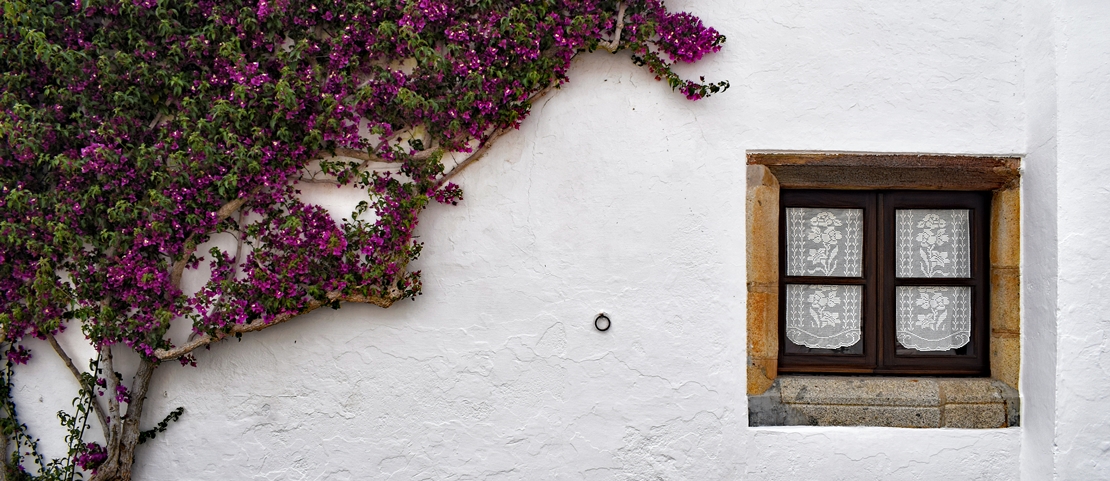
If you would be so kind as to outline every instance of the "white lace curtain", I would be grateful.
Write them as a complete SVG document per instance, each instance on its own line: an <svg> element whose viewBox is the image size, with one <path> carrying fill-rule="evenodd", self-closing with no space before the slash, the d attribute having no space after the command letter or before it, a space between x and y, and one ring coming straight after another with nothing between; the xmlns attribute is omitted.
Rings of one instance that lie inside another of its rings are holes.
<svg viewBox="0 0 1110 481"><path fill-rule="evenodd" d="M954 286L898 286L896 293L897 297L896 336L899 343L905 347L922 351L945 351L962 347L969 342L971 326L971 288Z"/></svg>
<svg viewBox="0 0 1110 481"><path fill-rule="evenodd" d="M968 278L970 274L969 212L965 209L940 210L936 209L907 209L896 211L897 235L897 278Z"/></svg>
<svg viewBox="0 0 1110 481"><path fill-rule="evenodd" d="M862 275L862 209L786 208L787 276L858 277ZM896 211L896 275L900 278L970 278L969 210L965 209L901 209ZM965 346L970 340L971 287L950 286L899 286L896 290L896 338L903 347L923 351L945 351ZM786 335L791 342L814 349L834 349L855 345L861 338L862 287L846 285L811 285L789 284L786 291Z"/></svg>
<svg viewBox="0 0 1110 481"><path fill-rule="evenodd" d="M861 338L861 286L845 285L809 285L787 284L786 336L792 343L816 349L834 349L855 345Z"/></svg>
<svg viewBox="0 0 1110 481"><path fill-rule="evenodd" d="M791 208L786 208L787 232L787 276L861 277L862 269L862 209Z"/></svg>

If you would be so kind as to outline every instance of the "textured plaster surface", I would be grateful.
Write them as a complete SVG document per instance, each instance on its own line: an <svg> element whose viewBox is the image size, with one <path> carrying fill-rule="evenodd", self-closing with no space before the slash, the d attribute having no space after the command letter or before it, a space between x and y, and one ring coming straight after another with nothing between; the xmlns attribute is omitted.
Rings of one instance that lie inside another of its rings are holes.
<svg viewBox="0 0 1110 481"><path fill-rule="evenodd" d="M1056 0L1029 0L1023 3L1022 15L1025 34L1022 40L1023 56L1027 146L1022 183L1023 244L1022 273L1023 298L1021 340L1024 346L1020 386L1022 397L1022 431L1021 472L1023 480L1047 480L1053 477L1056 416L1057 321L1059 276L1057 210L1059 206L1057 180L1057 41L1059 25Z"/></svg>
<svg viewBox="0 0 1110 481"><path fill-rule="evenodd" d="M732 81L732 91L691 104L623 59L599 53L582 57L572 69L570 84L537 104L531 117L459 178L467 197L458 207L434 206L426 212L419 228L426 295L386 310L361 305L315 314L200 353L198 369L165 366L155 375L150 422L179 405L187 409L179 424L140 449L137 479L264 479L268 480L417 479L442 480L1017 479L1022 430L913 430L882 428L747 428L745 396L745 150L768 149L1008 154L1026 151L1021 4L1001 1L878 2L859 0L730 2L704 0L667 2L695 12L730 37L726 48L688 70ZM21 378L21 411L37 421L48 420L72 398L72 384L60 365L42 354ZM1078 408L1061 444L1062 460L1098 459L1100 430L1085 431L1084 411L1104 398L1099 382L1091 393L1082 376L1062 385L1061 405ZM1108 354L1103 331L1062 333L1080 338L1067 374L1085 374ZM351 204L343 191L317 189L306 195L338 207ZM1095 310L1069 313L1079 326L1099 326ZM604 310L614 325L605 334L594 330L591 319ZM47 422L35 422L36 435L55 438ZM1091 181L1087 195L1105 195ZM1069 273L1088 275L1076 261ZM46 344L31 344L38 354L48 353Z"/></svg>
<svg viewBox="0 0 1110 481"><path fill-rule="evenodd" d="M1110 39L1105 34L1105 19L1110 17L1110 3L1093 1L1061 1L1059 20L1062 26L1057 51L1058 67L1058 160L1059 210L1058 358L1056 382L1056 445L1055 473L1056 479L1110 479L1110 393L1110 290L1110 212L1103 208L1110 200L1107 181L1110 177L1110 126L1106 114L1110 101Z"/></svg>

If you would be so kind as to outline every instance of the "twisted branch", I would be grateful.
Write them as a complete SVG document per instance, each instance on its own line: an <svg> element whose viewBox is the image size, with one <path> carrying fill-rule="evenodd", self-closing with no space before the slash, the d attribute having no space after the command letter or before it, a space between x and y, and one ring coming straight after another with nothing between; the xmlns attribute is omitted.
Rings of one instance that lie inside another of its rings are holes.
<svg viewBox="0 0 1110 481"><path fill-rule="evenodd" d="M623 2L618 2L618 12L616 16L616 23L613 37L611 41L607 42L601 42L600 46L612 53L615 53L619 50L620 40L624 26L624 18L627 5Z"/></svg>
<svg viewBox="0 0 1110 481"><path fill-rule="evenodd" d="M118 449L117 445L121 427L121 418L119 402L116 397L116 389L118 385L118 380L114 368L114 363L111 351L111 345L103 347L104 359L106 363L105 369L106 391L109 406L108 413L109 417L108 424L109 428L105 435L107 445L110 449Z"/></svg>

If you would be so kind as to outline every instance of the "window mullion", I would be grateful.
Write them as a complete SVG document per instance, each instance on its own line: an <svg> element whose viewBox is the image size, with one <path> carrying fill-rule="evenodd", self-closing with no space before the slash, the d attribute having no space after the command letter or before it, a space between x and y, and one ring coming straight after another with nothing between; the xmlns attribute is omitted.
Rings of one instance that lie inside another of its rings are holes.
<svg viewBox="0 0 1110 481"><path fill-rule="evenodd" d="M871 219L872 223L873 280L872 284L873 306L872 314L874 318L871 324L874 330L875 362L876 369L883 369L886 365L886 352L888 348L888 338L885 299L887 295L886 276L887 272L886 265L889 261L886 250L887 234L886 210L883 192L874 192L871 200L873 212Z"/></svg>

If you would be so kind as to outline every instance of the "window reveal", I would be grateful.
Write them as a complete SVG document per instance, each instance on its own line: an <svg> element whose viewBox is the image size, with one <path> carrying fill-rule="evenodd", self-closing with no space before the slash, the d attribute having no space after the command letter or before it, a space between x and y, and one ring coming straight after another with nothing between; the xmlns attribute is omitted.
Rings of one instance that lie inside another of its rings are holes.
<svg viewBox="0 0 1110 481"><path fill-rule="evenodd" d="M780 339L779 370L786 372L855 372L982 375L987 373L987 239L990 199L988 193L968 192L783 190L781 194L780 233Z"/></svg>

